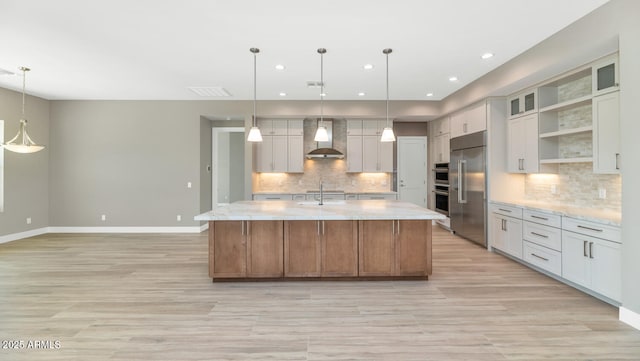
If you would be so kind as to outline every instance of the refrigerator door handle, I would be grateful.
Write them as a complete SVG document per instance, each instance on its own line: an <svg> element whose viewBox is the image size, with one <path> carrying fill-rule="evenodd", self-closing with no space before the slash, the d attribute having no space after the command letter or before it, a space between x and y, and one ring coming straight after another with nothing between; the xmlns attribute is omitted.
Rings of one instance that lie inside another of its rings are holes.
<svg viewBox="0 0 640 361"><path fill-rule="evenodd" d="M463 204L467 203L466 194L465 182L466 172L466 160L459 160L458 163L458 169L459 173L458 180L458 203Z"/></svg>

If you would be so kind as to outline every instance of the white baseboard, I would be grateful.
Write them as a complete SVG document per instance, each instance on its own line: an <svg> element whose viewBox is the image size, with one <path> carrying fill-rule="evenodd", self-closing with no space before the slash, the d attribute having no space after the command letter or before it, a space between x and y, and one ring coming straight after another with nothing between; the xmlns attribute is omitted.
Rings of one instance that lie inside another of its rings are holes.
<svg viewBox="0 0 640 361"><path fill-rule="evenodd" d="M26 238L32 237L44 234L49 233L48 229L49 228L46 227L42 228L11 234L3 236L0 236L0 244L9 242L21 239Z"/></svg>
<svg viewBox="0 0 640 361"><path fill-rule="evenodd" d="M619 320L635 328L636 329L640 330L640 314L623 307L619 307Z"/></svg>
<svg viewBox="0 0 640 361"><path fill-rule="evenodd" d="M206 231L208 228L208 222L200 226L182 227L47 227L11 234L0 236L0 244L22 239L49 233L200 233Z"/></svg>
<svg viewBox="0 0 640 361"><path fill-rule="evenodd" d="M192 227L48 227L48 233L201 233L201 226L194 226Z"/></svg>

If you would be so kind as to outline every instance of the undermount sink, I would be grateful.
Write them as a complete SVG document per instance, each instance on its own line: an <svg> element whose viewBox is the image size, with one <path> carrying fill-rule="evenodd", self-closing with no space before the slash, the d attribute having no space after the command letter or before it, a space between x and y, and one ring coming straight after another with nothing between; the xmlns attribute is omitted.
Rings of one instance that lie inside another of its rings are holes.
<svg viewBox="0 0 640 361"><path fill-rule="evenodd" d="M346 204L346 200L325 200L322 205L342 205ZM301 205L311 205L320 206L319 201L303 201L296 204Z"/></svg>

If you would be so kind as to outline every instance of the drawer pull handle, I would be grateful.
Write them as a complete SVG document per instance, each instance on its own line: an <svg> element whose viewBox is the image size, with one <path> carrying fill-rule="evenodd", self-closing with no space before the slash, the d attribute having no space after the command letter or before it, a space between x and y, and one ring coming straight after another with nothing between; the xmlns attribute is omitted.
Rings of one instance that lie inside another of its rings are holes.
<svg viewBox="0 0 640 361"><path fill-rule="evenodd" d="M529 232L533 235L544 238L549 238L549 236L541 234L534 232Z"/></svg>
<svg viewBox="0 0 640 361"><path fill-rule="evenodd" d="M580 228L592 231L599 232L603 232L603 230L602 229L598 229L585 226L579 225L576 226L579 228Z"/></svg>
<svg viewBox="0 0 640 361"><path fill-rule="evenodd" d="M497 208L501 211L510 213L513 211L509 210L500 208Z"/></svg>
<svg viewBox="0 0 640 361"><path fill-rule="evenodd" d="M532 218L540 219L541 220L548 221L548 218L543 217L534 215L531 215Z"/></svg>
<svg viewBox="0 0 640 361"><path fill-rule="evenodd" d="M533 253L531 253L531 257L532 256L537 258L548 262L550 260L546 258L535 254Z"/></svg>

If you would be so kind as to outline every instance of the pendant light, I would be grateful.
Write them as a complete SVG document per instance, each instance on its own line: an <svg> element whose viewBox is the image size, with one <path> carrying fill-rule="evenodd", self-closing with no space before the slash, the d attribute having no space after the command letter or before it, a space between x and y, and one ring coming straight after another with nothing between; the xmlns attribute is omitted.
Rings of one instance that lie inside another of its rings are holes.
<svg viewBox="0 0 640 361"><path fill-rule="evenodd" d="M254 56L254 94L253 107L252 126L248 135L247 141L252 142L263 142L262 136L260 130L257 125L256 108L256 54L261 51L257 48L250 48L250 50Z"/></svg>
<svg viewBox="0 0 640 361"><path fill-rule="evenodd" d="M26 72L30 71L30 69L26 67L21 67L19 68L23 73L23 80L22 103L22 117L20 120L20 124L18 132L14 138L1 145L6 149L13 152L22 153L34 153L44 149L44 146L37 145L29 136L26 129L27 125L27 121L25 115L25 104Z"/></svg>
<svg viewBox="0 0 640 361"><path fill-rule="evenodd" d="M321 82L320 105L320 121L318 124L315 136L313 141L320 142L328 142L329 140L327 129L324 123L323 114L323 99L325 95L324 92L323 67L323 56L326 52L326 48L320 48L316 50L320 54L321 62L321 79L320 84Z"/></svg>
<svg viewBox="0 0 640 361"><path fill-rule="evenodd" d="M386 56L386 126L383 130L380 141L383 142L392 142L396 140L394 133L389 121L389 72L388 57L392 50L393 49L387 48L382 51Z"/></svg>

